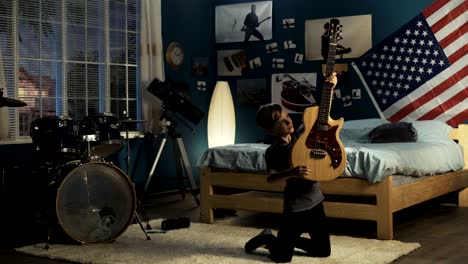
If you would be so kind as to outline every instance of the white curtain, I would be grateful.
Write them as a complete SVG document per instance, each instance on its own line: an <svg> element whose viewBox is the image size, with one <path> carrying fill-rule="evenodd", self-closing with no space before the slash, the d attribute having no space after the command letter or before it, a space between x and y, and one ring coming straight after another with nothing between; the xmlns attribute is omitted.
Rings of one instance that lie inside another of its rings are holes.
<svg viewBox="0 0 468 264"><path fill-rule="evenodd" d="M8 137L9 131L9 127L8 112L7 107L1 107L0 105L0 140L9 138ZM3 60L2 56L2 52L0 49L0 92L3 94L1 95L7 97L8 93L7 94L6 83L4 76Z"/></svg>
<svg viewBox="0 0 468 264"><path fill-rule="evenodd" d="M141 5L141 56L140 60L141 82L142 109L143 119L148 121L145 124L145 132L158 133L160 128L159 123L159 119L162 112L162 102L152 94L147 91L148 86L155 77L164 82L164 62L162 38L162 31L161 4L161 0L142 0Z"/></svg>

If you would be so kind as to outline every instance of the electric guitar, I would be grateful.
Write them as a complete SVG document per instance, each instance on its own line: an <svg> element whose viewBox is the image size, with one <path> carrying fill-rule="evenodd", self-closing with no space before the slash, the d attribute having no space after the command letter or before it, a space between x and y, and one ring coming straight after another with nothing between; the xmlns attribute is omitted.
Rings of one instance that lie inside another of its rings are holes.
<svg viewBox="0 0 468 264"><path fill-rule="evenodd" d="M258 23L256 26L248 25L244 25L241 29L241 31L244 31L248 33L249 34L262 23L267 20L271 19L271 16L267 17L259 22Z"/></svg>
<svg viewBox="0 0 468 264"><path fill-rule="evenodd" d="M325 83L322 93L322 98L320 106L307 107L304 111L303 117L304 129L304 133L299 136L291 151L290 162L293 167L304 165L309 165L313 172L305 178L316 181L326 181L335 179L344 171L346 164L346 155L344 147L339 138L339 134L344 122L343 118L336 120L331 119L329 114L331 105L332 95L332 88L329 84ZM341 26L336 18L330 21L330 28L329 35L330 41L327 61L326 76L330 75L333 72L335 61L337 42L341 38Z"/></svg>

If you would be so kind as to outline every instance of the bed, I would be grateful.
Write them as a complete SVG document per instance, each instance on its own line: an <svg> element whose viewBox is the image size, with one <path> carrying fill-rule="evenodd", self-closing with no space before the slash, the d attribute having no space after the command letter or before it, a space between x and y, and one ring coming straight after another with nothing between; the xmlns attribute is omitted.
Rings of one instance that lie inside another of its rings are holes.
<svg viewBox="0 0 468 264"><path fill-rule="evenodd" d="M362 144L366 145L366 136L370 130L388 121L379 119L346 121L340 133L340 139L344 144L348 159L346 169L343 175L331 181L321 182L321 189L325 196L359 198L366 198L365 202L361 199L325 200L324 204L327 217L376 221L377 227L377 239L393 240L393 213L411 206L445 194L458 192L458 206L463 207L468 207L468 124L461 124L455 129L439 121L417 121L413 122L418 134L418 142L413 144L427 145L434 141L438 145L440 141L449 141L459 149L458 158L462 160L447 166L443 165L441 170L423 170L417 175L410 176L401 174L417 174L414 169L388 168L383 168L383 174L378 177L374 175L368 176L353 163ZM284 187L284 182L267 183L263 152L269 146L265 144L236 144L227 148L237 154L233 156L223 154L218 155L210 148L201 156L196 165L200 168L200 221L204 223L214 223L213 208L221 208L261 212L282 213L282 191ZM218 187L234 189L240 191L232 194L217 193L212 190ZM248 167L238 164L238 160L254 160ZM246 147L253 149L257 148L252 155L246 155ZM430 146L434 153L440 153L436 146ZM371 160L382 163L377 157L367 158ZM375 174L375 168L371 168L372 174ZM395 145L393 143L375 145ZM412 144L414 143L394 143L398 144ZM373 202L369 203L368 198Z"/></svg>

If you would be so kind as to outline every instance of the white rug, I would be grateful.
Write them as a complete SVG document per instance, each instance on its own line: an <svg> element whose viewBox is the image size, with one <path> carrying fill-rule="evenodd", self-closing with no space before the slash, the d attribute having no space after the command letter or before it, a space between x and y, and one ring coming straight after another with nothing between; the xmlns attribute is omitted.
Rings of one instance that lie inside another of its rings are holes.
<svg viewBox="0 0 468 264"><path fill-rule="evenodd" d="M212 225L196 223L192 223L189 228L168 231L167 233L151 234L152 240L146 240L142 231L138 225L132 225L113 243L76 246L72 245L51 245L49 250L44 250L44 243L17 248L16 251L37 256L46 257L52 259L65 260L82 263L108 264L155 263L187 264L228 263L259 263L272 262L265 256L269 253L265 248L255 251L266 255L249 254L244 253L244 244L251 238L259 233L259 229L220 225L216 224ZM394 240L387 241L339 236L331 236L332 252L331 256L327 258L317 258L309 257L296 253L291 263L306 263L310 264L319 263L327 264L350 263L370 264L389 263L421 246L417 243L405 243ZM155 220L150 222L153 228L160 228L160 220Z"/></svg>

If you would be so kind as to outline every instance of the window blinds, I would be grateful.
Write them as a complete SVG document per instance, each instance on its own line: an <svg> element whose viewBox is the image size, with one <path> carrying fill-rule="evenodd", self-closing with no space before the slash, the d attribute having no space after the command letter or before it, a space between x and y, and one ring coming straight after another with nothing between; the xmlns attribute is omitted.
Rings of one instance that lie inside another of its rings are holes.
<svg viewBox="0 0 468 264"><path fill-rule="evenodd" d="M29 138L29 126L33 120L46 116L68 116L77 121L89 115L105 112L121 117L125 111L130 117L137 119L138 78L139 0L0 0L0 46L3 56L3 63L7 88L3 96L21 100L27 103L27 107L9 108L9 137L13 140Z"/></svg>

